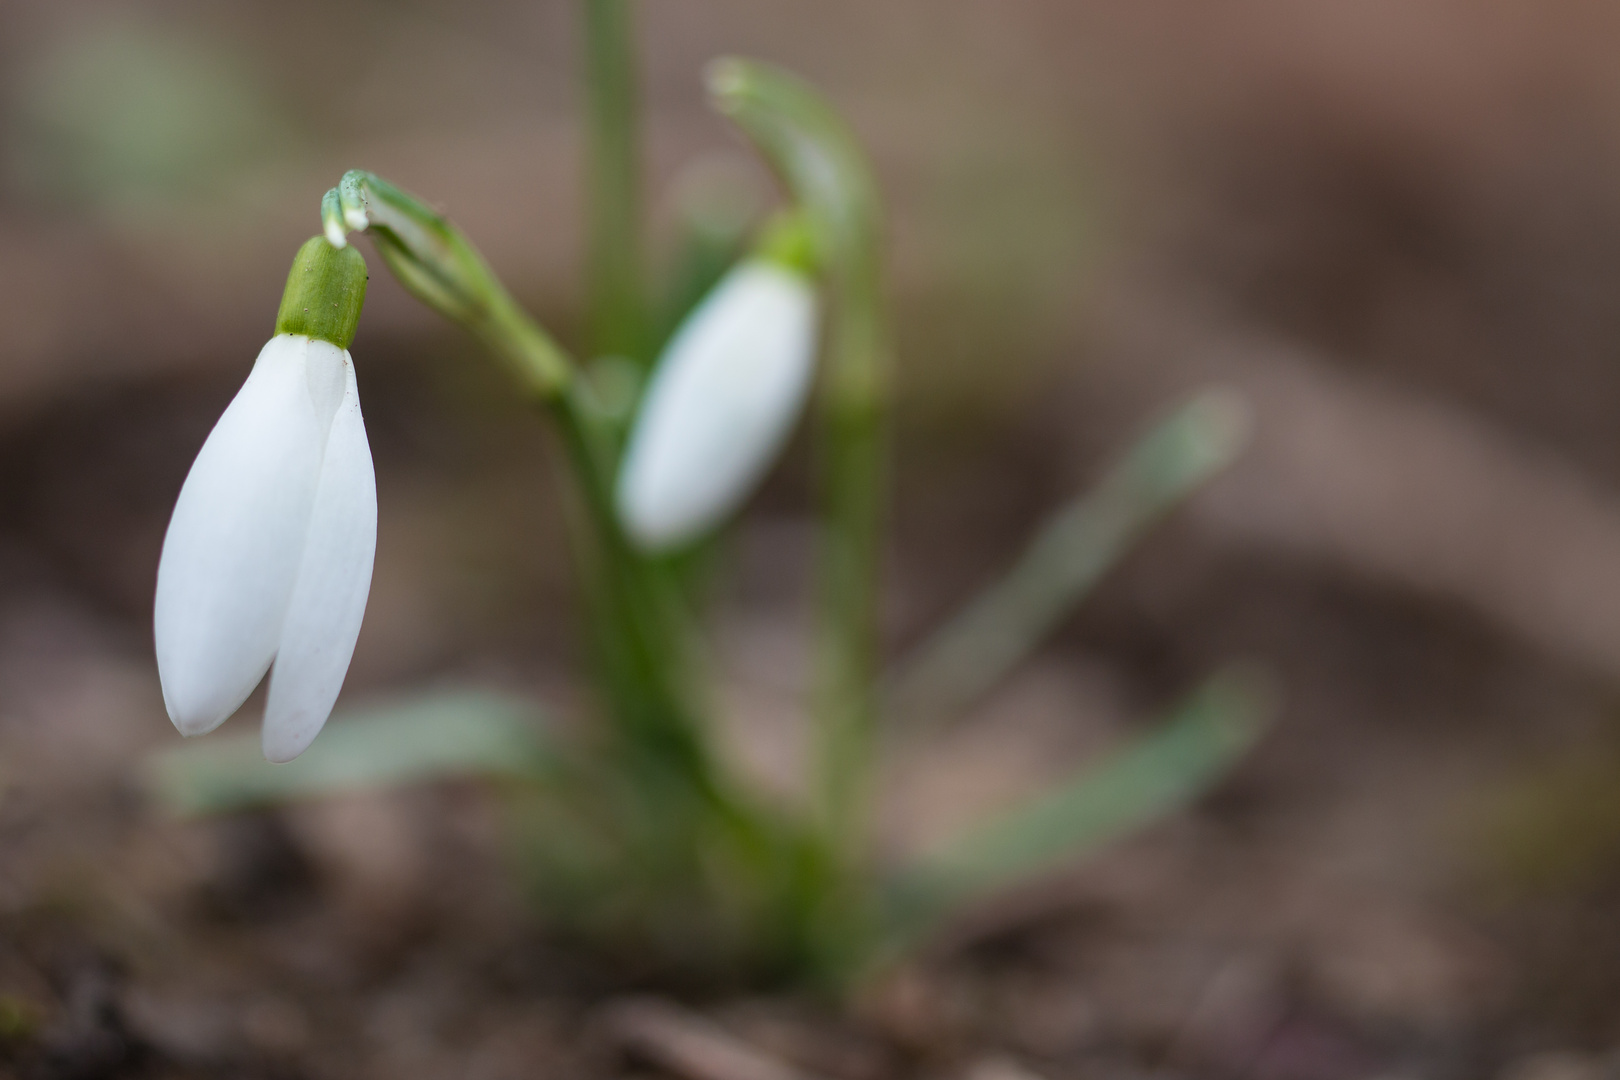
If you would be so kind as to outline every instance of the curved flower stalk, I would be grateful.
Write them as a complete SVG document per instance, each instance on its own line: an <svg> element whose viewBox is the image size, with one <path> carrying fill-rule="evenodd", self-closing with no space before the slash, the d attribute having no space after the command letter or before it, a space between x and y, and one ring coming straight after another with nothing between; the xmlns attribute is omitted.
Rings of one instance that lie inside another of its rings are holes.
<svg viewBox="0 0 1620 1080"><path fill-rule="evenodd" d="M377 513L374 476L349 346L365 294L365 260L352 249L340 251L318 236L304 245L293 266L273 337L262 349L248 379L209 435L180 492L159 560L154 617L156 651L165 704L176 727L186 736L210 732L236 711L274 663L262 733L263 753L272 761L289 761L308 747L326 721L346 675L368 598L375 547Z"/></svg>
<svg viewBox="0 0 1620 1080"><path fill-rule="evenodd" d="M837 111L811 85L772 65L730 57L711 64L707 78L712 104L737 125L781 179L803 216L824 273L830 310L818 422L822 513L818 651L816 804L833 844L851 860L858 858L871 790L872 738L876 726L877 636L881 538L886 497L888 384L892 362L882 278L880 198L860 145Z"/></svg>
<svg viewBox="0 0 1620 1080"><path fill-rule="evenodd" d="M706 533L747 497L774 460L804 407L811 385L815 358L817 305L814 285L804 269L779 258L755 255L731 270L676 331L654 371L633 427L618 478L616 505L626 532L643 551L656 552L678 547Z"/></svg>
<svg viewBox="0 0 1620 1080"><path fill-rule="evenodd" d="M333 248L346 248L348 231L367 231L381 257L402 284L425 304L466 328L503 359L531 391L547 402L563 398L573 385L573 365L567 356L513 299L469 241L443 217L419 199L369 172L351 169L324 197L321 207L324 233Z"/></svg>

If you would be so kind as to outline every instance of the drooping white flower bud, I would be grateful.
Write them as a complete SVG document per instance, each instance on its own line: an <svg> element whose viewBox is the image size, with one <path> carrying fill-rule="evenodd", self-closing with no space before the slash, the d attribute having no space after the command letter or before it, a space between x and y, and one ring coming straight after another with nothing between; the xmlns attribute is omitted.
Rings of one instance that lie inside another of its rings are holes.
<svg viewBox="0 0 1620 1080"><path fill-rule="evenodd" d="M766 258L751 258L732 270L688 317L671 340L652 375L635 422L618 479L616 506L627 534L645 550L671 549L702 535L743 501L772 463L802 409L811 384L815 352L816 297L812 282L803 272Z"/></svg>
<svg viewBox="0 0 1620 1080"><path fill-rule="evenodd" d="M306 243L294 265L274 336L261 351L251 373L206 440L180 492L159 560L154 622L159 674L169 715L184 736L208 733L236 711L274 663L262 735L266 758L288 761L308 747L329 716L350 663L369 591L376 540L375 482L349 346L365 292L365 262L352 247L338 252L322 237Z"/></svg>

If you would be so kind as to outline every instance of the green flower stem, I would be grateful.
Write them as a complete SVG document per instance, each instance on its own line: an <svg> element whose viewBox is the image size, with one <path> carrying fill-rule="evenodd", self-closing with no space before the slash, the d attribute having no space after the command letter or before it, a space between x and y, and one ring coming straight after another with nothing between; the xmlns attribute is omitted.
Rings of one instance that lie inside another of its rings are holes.
<svg viewBox="0 0 1620 1080"><path fill-rule="evenodd" d="M836 845L851 854L864 840L877 701L873 690L877 667L877 595L886 486L886 410L882 401L839 386L836 378L831 381L822 417L823 498L826 509L821 556L820 712L818 774L821 810ZM879 326L849 327L851 311L844 310L846 333L834 346L857 370L867 358L874 364L887 361Z"/></svg>
<svg viewBox="0 0 1620 1080"><path fill-rule="evenodd" d="M881 277L879 200L870 172L853 135L831 106L805 83L778 68L730 58L711 66L708 85L717 108L737 124L777 171L803 213L827 279L831 309L820 411L824 518L821 557L816 805L830 844L845 860L858 858L865 839L876 706L877 601L886 468L886 420L891 356Z"/></svg>
<svg viewBox="0 0 1620 1080"><path fill-rule="evenodd" d="M418 299L465 328L498 355L529 390L545 401L564 401L566 391L575 380L577 368L566 352L527 315L460 231L416 197L367 172L352 169L322 201L322 217L328 241L342 240L346 229L367 229L388 268Z"/></svg>
<svg viewBox="0 0 1620 1080"><path fill-rule="evenodd" d="M617 355L645 362L645 307L642 274L642 217L633 0L584 0L588 113L588 158L590 323L594 356Z"/></svg>
<svg viewBox="0 0 1620 1080"><path fill-rule="evenodd" d="M614 470L605 424L582 382L572 389L556 413L561 437L569 456L588 528L580 530L576 552L591 600L593 650L606 703L633 746L678 765L707 788L715 770L689 703L690 694L682 681L684 631L674 617L655 568L635 552L619 527L612 502Z"/></svg>

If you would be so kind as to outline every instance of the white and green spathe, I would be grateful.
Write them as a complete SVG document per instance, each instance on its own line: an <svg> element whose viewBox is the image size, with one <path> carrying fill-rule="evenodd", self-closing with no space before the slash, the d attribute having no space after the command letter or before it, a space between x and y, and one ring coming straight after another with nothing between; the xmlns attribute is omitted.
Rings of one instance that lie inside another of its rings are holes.
<svg viewBox="0 0 1620 1080"><path fill-rule="evenodd" d="M375 551L377 510L373 468L349 352L366 289L365 260L351 247L340 251L318 236L305 244L294 261L273 337L262 349L245 383L208 436L180 492L166 535L158 569L154 621L157 662L167 710L184 736L208 733L234 713L270 669L270 684L262 731L263 754L272 761L289 761L309 746L327 719L347 673L369 593Z"/></svg>

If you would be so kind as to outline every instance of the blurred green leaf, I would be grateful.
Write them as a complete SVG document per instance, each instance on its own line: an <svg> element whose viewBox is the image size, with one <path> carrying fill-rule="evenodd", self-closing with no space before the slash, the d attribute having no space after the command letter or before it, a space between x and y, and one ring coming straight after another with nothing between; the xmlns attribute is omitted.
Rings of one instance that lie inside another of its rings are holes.
<svg viewBox="0 0 1620 1080"><path fill-rule="evenodd" d="M1267 727L1275 708L1268 682L1253 673L1231 668L1216 675L1185 702L1167 724L1081 772L1073 779L972 830L904 873L893 885L888 908L888 940L901 944L913 940L960 906L1072 860L1077 860L1192 801L1216 783L1250 748Z"/></svg>
<svg viewBox="0 0 1620 1080"><path fill-rule="evenodd" d="M198 33L118 18L67 36L26 65L19 98L21 124L9 169L26 185L56 196L67 195L119 203L174 200L210 193L252 166L284 157L298 148L298 133L248 73L248 64L223 44Z"/></svg>
<svg viewBox="0 0 1620 1080"><path fill-rule="evenodd" d="M203 815L367 789L467 775L532 776L549 761L540 708L533 702L488 691L443 691L384 707L335 715L310 749L289 764L271 764L263 759L258 734L193 741L154 755L145 763L148 786L166 807L179 815Z"/></svg>
<svg viewBox="0 0 1620 1080"><path fill-rule="evenodd" d="M942 723L992 687L1032 651L1153 525L1233 461L1247 440L1247 403L1228 390L1206 391L1143 436L1097 486L1049 518L1017 563L904 661L889 685L889 704L898 718Z"/></svg>

